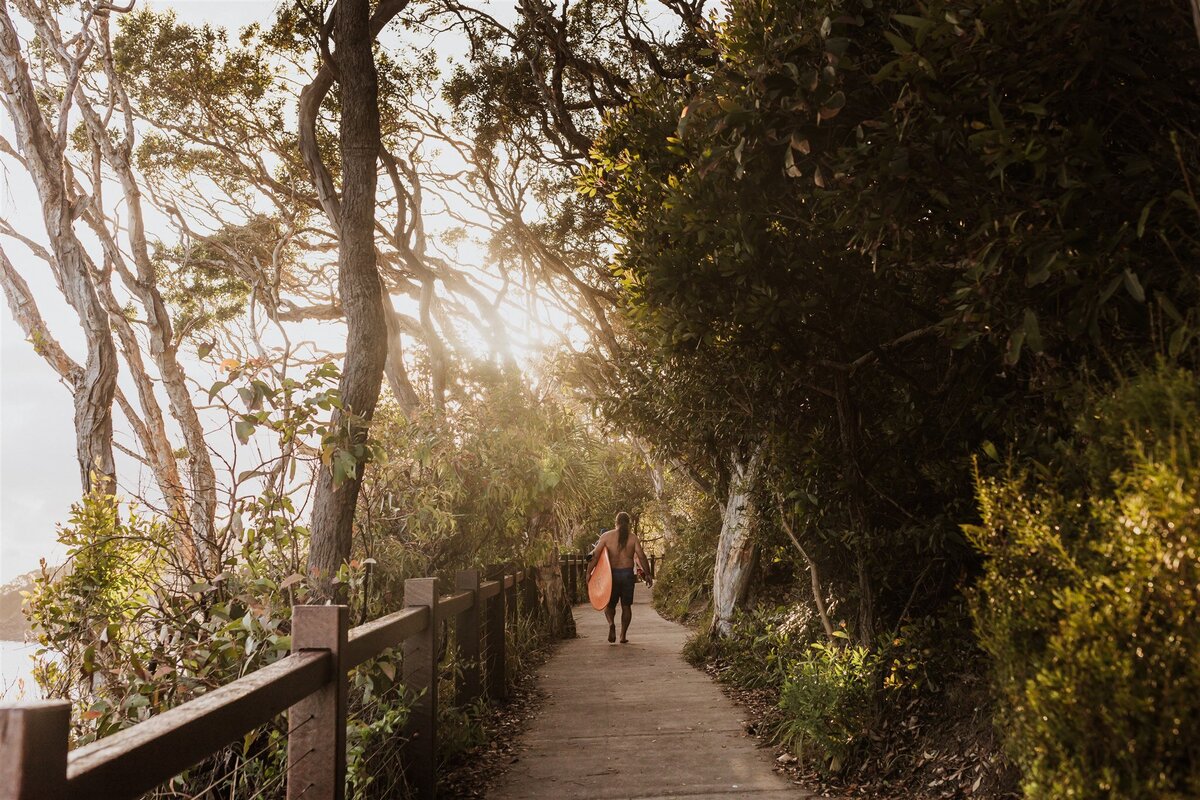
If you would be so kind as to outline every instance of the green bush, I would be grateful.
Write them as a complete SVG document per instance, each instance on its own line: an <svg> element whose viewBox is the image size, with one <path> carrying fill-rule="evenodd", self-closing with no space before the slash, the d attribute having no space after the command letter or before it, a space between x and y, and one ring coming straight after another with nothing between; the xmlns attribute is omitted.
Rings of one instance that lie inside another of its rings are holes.
<svg viewBox="0 0 1200 800"><path fill-rule="evenodd" d="M968 531L988 559L972 605L981 644L994 660L996 682L1003 705L1000 722L1010 753L1022 770L1026 797L1081 800L1197 797L1200 793L1200 745L1193 733L1200 728L1200 542L1200 390L1194 373L1162 366L1132 380L1092 403L1069 450L1072 473L1054 474L1045 469L978 481L983 524Z"/></svg>
<svg viewBox="0 0 1200 800"><path fill-rule="evenodd" d="M742 688L778 692L781 717L774 732L775 738L802 756L834 772L842 768L869 731L888 694L911 684L905 674L896 674L898 662L893 656L894 647L886 646L873 650L851 644L843 628L836 631L837 642L828 642L811 610L804 604L742 613L736 618L731 636L714 638L701 631L689 639L684 648L684 657L694 665L709 664L720 681Z"/></svg>
<svg viewBox="0 0 1200 800"><path fill-rule="evenodd" d="M779 737L791 748L828 766L831 771L839 771L854 750L863 740L878 715L885 659L878 653L847 642L843 645L820 642L811 645L809 653L788 668L781 691L780 707L786 715Z"/></svg>

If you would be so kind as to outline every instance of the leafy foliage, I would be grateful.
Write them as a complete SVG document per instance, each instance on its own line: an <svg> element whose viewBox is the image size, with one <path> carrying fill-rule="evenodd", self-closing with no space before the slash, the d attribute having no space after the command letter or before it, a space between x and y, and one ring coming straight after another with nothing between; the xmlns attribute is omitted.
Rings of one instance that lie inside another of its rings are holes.
<svg viewBox="0 0 1200 800"><path fill-rule="evenodd" d="M610 117L580 188L607 201L610 222L624 242L614 262L629 325L631 356L613 368L607 408L665 452L687 459L720 483L723 454L754 441L765 441L782 494L801 498L829 578L856 592L860 573L893 614L920 576L909 565L939 562L925 592L944 597L953 576L973 561L956 523L971 515L968 456L994 441L1037 452L1068 426L1073 364L1106 374L1112 348L1145 356L1167 339L1170 352L1184 357L1197 296L1191 269L1199 220L1189 195L1197 150L1176 147L1200 130L1194 87L1200 60L1182 8L1164 2L1152 19L1127 4L1014 2L996 3L784 3L736 5L712 37L719 65L694 73L685 90L669 82L648 82L635 102Z"/></svg>
<svg viewBox="0 0 1200 800"><path fill-rule="evenodd" d="M1122 372L1160 356L1194 368L1200 223L1194 191L1198 162L1200 52L1184 6L1164 1L1144 4L1026 1L962 2L849 1L734 4L710 34L711 61L698 66L684 83L648 79L632 102L608 117L579 190L603 201L621 245L611 267L620 283L628 358L590 367L604 409L669 457L683 460L722 493L727 455L761 445L769 455L759 505L768 511L756 534L772 568L781 550L770 516L787 513L865 660L838 649L797 660L788 699L799 729L831 749L859 730L859 666L890 647L871 628L932 632L986 558L980 629L1013 717L1014 750L1036 797L1186 796L1195 756L1164 744L1192 709L1114 647L1133 623L1125 599L1148 609L1165 596L1154 561L1187 555L1167 533L1128 541L1128 526L1182 531L1194 464L1134 457L1123 421L1154 442L1178 436L1183 374L1171 392L1116 394L1103 414L1082 414L1089 393L1122 383ZM1155 619L1165 672L1186 687L1192 678L1172 648L1197 639L1184 617L1192 603L1185 592ZM986 455L985 473L1007 460L1014 472L982 480L987 544L974 553L958 525L975 517L970 462ZM942 683L901 639L900 651L877 680L915 671L926 685ZM1084 737L1110 723L1118 727L1108 753ZM1153 580L1155 595L1134 589L1119 603L1108 595ZM1114 712L1104 709L1133 696L1155 699ZM1082 684L1090 669L1103 676L1093 692ZM1116 749L1142 754L1143 773ZM746 668L763 657L747 644ZM758 641L753 625L734 639Z"/></svg>
<svg viewBox="0 0 1200 800"><path fill-rule="evenodd" d="M810 653L792 665L782 685L780 705L786 715L780 738L802 753L813 748L819 760L835 772L842 768L855 747L862 744L878 714L880 683L883 661L879 654L861 646L850 644L845 646L819 642L811 645Z"/></svg>
<svg viewBox="0 0 1200 800"><path fill-rule="evenodd" d="M698 604L706 608L710 599L713 567L716 556L716 540L720 525L719 509L711 499L695 489L677 489L673 502L666 512L671 518L671 536L667 543L669 557L662 559L656 568L653 602L655 609L665 617L680 620L691 620Z"/></svg>
<svg viewBox="0 0 1200 800"><path fill-rule="evenodd" d="M1034 477L1020 472L979 482L983 524L972 532L989 561L975 598L974 611L982 644L994 660L997 688L1006 701L1003 723L1010 752L1022 768L1027 798L1183 798L1200 791L1200 757L1186 732L1200 722L1198 653L1200 609L1196 510L1200 505L1200 428L1196 423L1200 397L1195 373L1161 366L1096 399L1081 419L1075 451L1084 470Z"/></svg>
<svg viewBox="0 0 1200 800"><path fill-rule="evenodd" d="M610 524L616 512L635 505L649 493L649 476L640 456L626 441L610 441L580 421L579 416L550 392L532 393L518 376L485 364L465 368L451 396L452 412L442 416L431 411L407 418L394 407L381 409L374 419L373 436L386 458L367 469L358 519L361 553L382 565L375 579L388 582L413 573L452 576L454 570L472 565L507 562L540 563L554 551L594 539L597 528Z"/></svg>

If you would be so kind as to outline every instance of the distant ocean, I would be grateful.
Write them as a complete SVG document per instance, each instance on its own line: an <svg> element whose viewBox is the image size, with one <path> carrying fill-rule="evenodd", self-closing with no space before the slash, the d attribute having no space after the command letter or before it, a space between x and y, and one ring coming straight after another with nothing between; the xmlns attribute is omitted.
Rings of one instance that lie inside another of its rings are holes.
<svg viewBox="0 0 1200 800"><path fill-rule="evenodd" d="M25 642L0 640L0 699L10 702L22 699L36 699L40 698L39 689L32 676L33 663L32 657L37 645Z"/></svg>

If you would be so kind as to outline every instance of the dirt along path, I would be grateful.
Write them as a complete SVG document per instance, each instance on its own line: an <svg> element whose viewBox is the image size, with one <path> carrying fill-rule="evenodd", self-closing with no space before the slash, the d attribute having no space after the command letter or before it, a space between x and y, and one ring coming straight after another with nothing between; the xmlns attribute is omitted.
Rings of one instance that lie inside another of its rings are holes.
<svg viewBox="0 0 1200 800"><path fill-rule="evenodd" d="M772 751L759 748L743 731L743 714L704 673L690 667L680 656L687 629L663 619L649 606L649 590L638 584L628 644L608 644L604 616L587 605L574 608L579 637L563 643L549 662L539 670L539 683L546 700L516 747L517 760L489 795L494 800L554 800L622 798L749 798L753 800L793 800L810 796L772 770Z"/></svg>

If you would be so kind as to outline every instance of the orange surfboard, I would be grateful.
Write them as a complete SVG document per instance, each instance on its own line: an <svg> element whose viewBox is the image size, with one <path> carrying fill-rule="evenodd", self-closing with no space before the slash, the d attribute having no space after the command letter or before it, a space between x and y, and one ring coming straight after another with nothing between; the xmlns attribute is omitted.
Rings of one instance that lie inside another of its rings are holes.
<svg viewBox="0 0 1200 800"><path fill-rule="evenodd" d="M590 602L595 609L602 610L607 606L612 592L612 573L606 546L601 551L597 565L588 581L588 591Z"/></svg>

